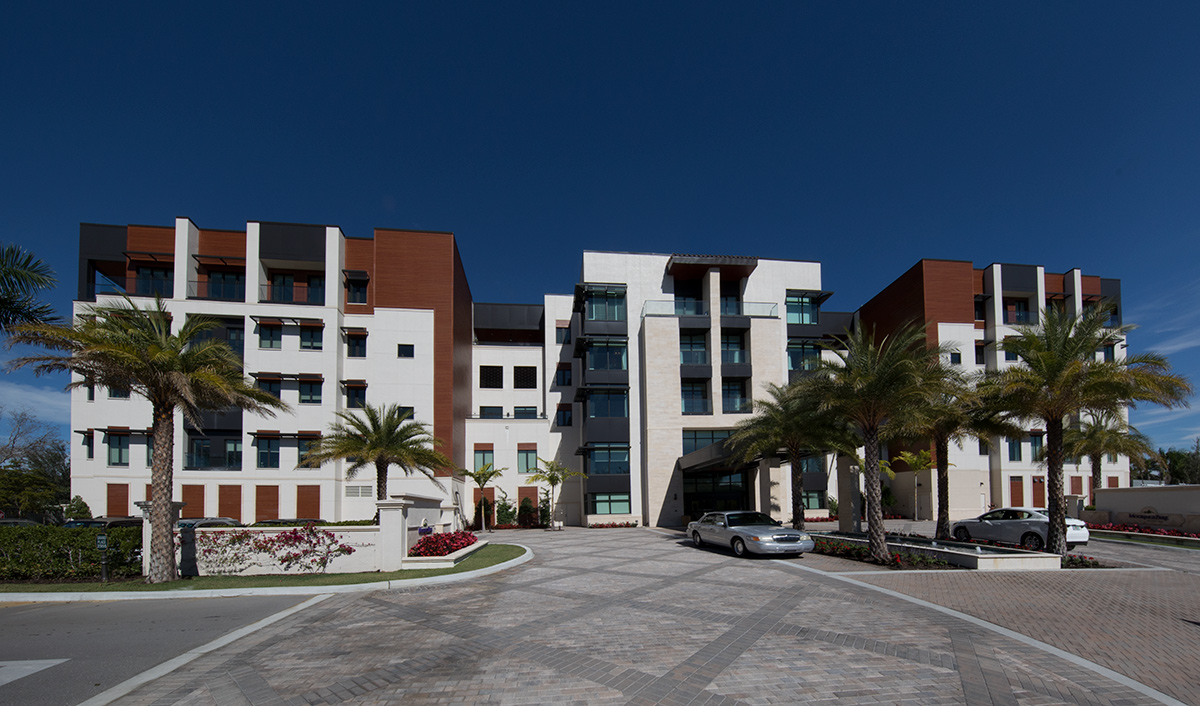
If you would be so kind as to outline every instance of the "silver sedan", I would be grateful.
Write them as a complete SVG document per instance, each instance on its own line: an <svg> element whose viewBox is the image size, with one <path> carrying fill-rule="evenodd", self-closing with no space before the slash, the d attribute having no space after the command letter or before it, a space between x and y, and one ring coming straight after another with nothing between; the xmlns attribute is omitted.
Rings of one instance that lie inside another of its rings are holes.
<svg viewBox="0 0 1200 706"><path fill-rule="evenodd" d="M810 535L800 530L782 527L782 523L761 512L748 511L708 512L698 520L689 523L687 532L697 547L707 543L731 548L737 556L744 556L749 552L760 554L801 554L814 549L814 543Z"/></svg>
<svg viewBox="0 0 1200 706"><path fill-rule="evenodd" d="M975 518L962 520L953 524L952 533L958 541L968 541L972 539L986 540L1018 545L1032 551L1041 551L1045 548L1050 519L1044 510L1037 508L999 508ZM1077 519L1066 518L1066 543L1069 550L1088 543L1089 533L1086 524Z"/></svg>

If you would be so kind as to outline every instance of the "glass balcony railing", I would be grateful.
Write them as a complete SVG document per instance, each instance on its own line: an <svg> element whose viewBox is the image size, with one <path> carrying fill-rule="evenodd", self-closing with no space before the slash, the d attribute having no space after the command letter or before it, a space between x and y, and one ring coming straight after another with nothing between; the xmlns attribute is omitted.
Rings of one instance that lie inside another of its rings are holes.
<svg viewBox="0 0 1200 706"><path fill-rule="evenodd" d="M744 350L722 350L721 355L721 360L723 364L743 364L749 362L749 358L748 351Z"/></svg>
<svg viewBox="0 0 1200 706"><path fill-rule="evenodd" d="M725 398L723 401L723 412L729 414L750 413L752 410L752 403L750 399L746 398Z"/></svg>
<svg viewBox="0 0 1200 706"><path fill-rule="evenodd" d="M708 399L684 399L682 402L682 414L687 415L705 415L710 414L710 407Z"/></svg>
<svg viewBox="0 0 1200 706"><path fill-rule="evenodd" d="M674 300L675 316L704 316L708 314L708 309L707 302L696 300L684 299L686 300Z"/></svg>
<svg viewBox="0 0 1200 706"><path fill-rule="evenodd" d="M121 277L101 277L100 279L89 281L87 285L87 294L93 298L98 295L159 296L166 299L174 296L174 283L172 279L153 278Z"/></svg>
<svg viewBox="0 0 1200 706"><path fill-rule="evenodd" d="M324 306L324 287L310 287L304 284L297 283L288 285L268 284L259 286L259 301L264 302Z"/></svg>
<svg viewBox="0 0 1200 706"><path fill-rule="evenodd" d="M707 365L709 360L707 351L701 350L685 350L680 352L680 365Z"/></svg>
<svg viewBox="0 0 1200 706"><path fill-rule="evenodd" d="M188 453L185 458L185 469L192 470L241 470L242 466L241 453L222 455L218 454Z"/></svg>
<svg viewBox="0 0 1200 706"><path fill-rule="evenodd" d="M228 282L208 280L204 281L195 280L188 283L188 298L223 301L245 301L245 282Z"/></svg>
<svg viewBox="0 0 1200 706"><path fill-rule="evenodd" d="M1004 324L1011 324L1024 325L1033 323L1034 318L1031 312L1025 311L1004 311Z"/></svg>

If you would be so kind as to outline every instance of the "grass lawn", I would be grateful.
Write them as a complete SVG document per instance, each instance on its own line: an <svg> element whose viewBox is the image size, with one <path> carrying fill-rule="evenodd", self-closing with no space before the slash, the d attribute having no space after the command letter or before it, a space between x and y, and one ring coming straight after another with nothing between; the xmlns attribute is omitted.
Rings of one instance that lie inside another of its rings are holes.
<svg viewBox="0 0 1200 706"><path fill-rule="evenodd" d="M515 545L490 544L477 551L454 567L445 569L414 569L382 573L281 575L247 576L206 576L160 584L146 584L140 578L114 581L104 584L99 581L67 583L0 583L0 592L94 592L117 591L180 591L261 587L328 586L423 578L466 572L486 568L521 556L525 550Z"/></svg>

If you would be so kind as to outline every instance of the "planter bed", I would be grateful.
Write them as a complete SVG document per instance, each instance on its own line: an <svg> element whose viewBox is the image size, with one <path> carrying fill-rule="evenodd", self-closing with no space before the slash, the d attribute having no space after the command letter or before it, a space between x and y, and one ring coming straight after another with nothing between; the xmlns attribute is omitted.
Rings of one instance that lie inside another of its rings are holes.
<svg viewBox="0 0 1200 706"><path fill-rule="evenodd" d="M1166 545L1200 550L1200 539L1159 534L1147 532L1128 532L1108 530L1089 529L1091 539Z"/></svg>
<svg viewBox="0 0 1200 706"><path fill-rule="evenodd" d="M1011 570L1045 570L1061 568L1061 557L1054 554L1047 554L1017 549L977 545L946 540L929 540L906 537L888 536L887 541L889 552L900 551L931 556L957 566L982 571ZM868 546L870 542L866 537L833 533L812 533L832 539Z"/></svg>
<svg viewBox="0 0 1200 706"><path fill-rule="evenodd" d="M488 539L479 539L474 543L445 556L425 557L404 557L402 564L402 569L436 569L451 568L472 554L488 544Z"/></svg>

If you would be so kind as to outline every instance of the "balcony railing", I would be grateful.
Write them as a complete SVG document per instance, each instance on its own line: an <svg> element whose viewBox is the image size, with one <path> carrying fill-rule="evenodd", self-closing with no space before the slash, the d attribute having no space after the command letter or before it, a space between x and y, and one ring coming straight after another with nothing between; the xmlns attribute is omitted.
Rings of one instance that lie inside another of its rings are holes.
<svg viewBox="0 0 1200 706"><path fill-rule="evenodd" d="M185 459L185 470L242 470L242 453L213 455L198 453L187 453Z"/></svg>
<svg viewBox="0 0 1200 706"><path fill-rule="evenodd" d="M750 317L773 318L778 317L778 304L770 302L749 302L721 301L721 314L729 316L745 316Z"/></svg>
<svg viewBox="0 0 1200 706"><path fill-rule="evenodd" d="M723 401L723 412L727 414L735 414L748 413L752 412L752 401L747 398L725 398Z"/></svg>
<svg viewBox="0 0 1200 706"><path fill-rule="evenodd" d="M721 355L722 364L743 364L749 362L749 358L748 351L744 350L722 350Z"/></svg>
<svg viewBox="0 0 1200 706"><path fill-rule="evenodd" d="M259 301L266 303L280 303L322 306L325 302L325 287L310 287L301 283L286 285L267 284L259 286Z"/></svg>
<svg viewBox="0 0 1200 706"><path fill-rule="evenodd" d="M206 280L206 281L193 280L188 282L188 298L222 301L245 301L245 282L226 282Z"/></svg>
<svg viewBox="0 0 1200 706"><path fill-rule="evenodd" d="M1004 311L1004 324L1013 324L1024 325L1033 323L1034 317L1032 313L1027 311Z"/></svg>
<svg viewBox="0 0 1200 706"><path fill-rule="evenodd" d="M87 294L92 298L98 295L159 296L163 298L173 298L174 284L172 279L125 277L106 278L87 282Z"/></svg>
<svg viewBox="0 0 1200 706"><path fill-rule="evenodd" d="M707 415L711 413L708 399L684 399L682 403L682 415Z"/></svg>
<svg viewBox="0 0 1200 706"><path fill-rule="evenodd" d="M680 355L680 365L707 365L709 362L708 353L704 350L681 350Z"/></svg>

